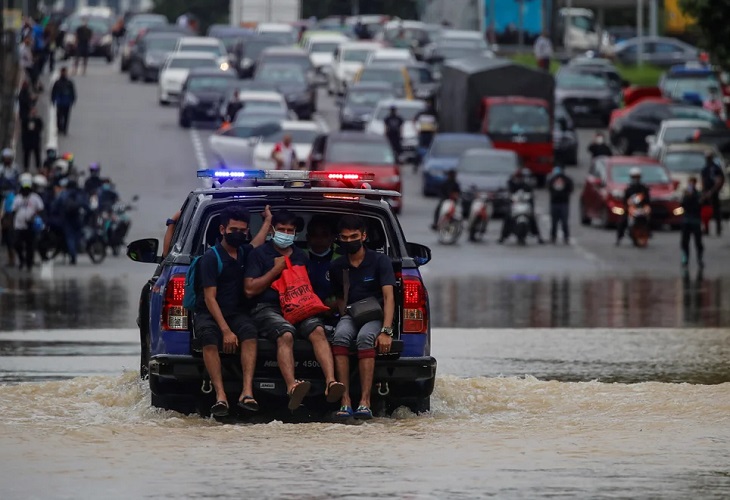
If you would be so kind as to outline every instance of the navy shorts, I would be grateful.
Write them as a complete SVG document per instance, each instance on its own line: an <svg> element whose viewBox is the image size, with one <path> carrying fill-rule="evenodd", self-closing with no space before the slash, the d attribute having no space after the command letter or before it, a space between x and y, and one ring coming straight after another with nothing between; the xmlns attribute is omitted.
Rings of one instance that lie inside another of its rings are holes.
<svg viewBox="0 0 730 500"><path fill-rule="evenodd" d="M253 308L251 314L260 333L260 335L275 343L279 337L288 332L295 336L306 339L319 327L325 328L322 320L317 316L306 319L295 326L285 320L283 316L279 305L271 304L259 304Z"/></svg>
<svg viewBox="0 0 730 500"><path fill-rule="evenodd" d="M222 333L217 323L211 314L207 312L197 312L194 317L194 333L196 338L200 340L202 346L217 345L219 349L223 349L223 338ZM249 315L244 313L234 313L223 316L233 333L237 336L239 343L248 340L254 340L258 338L258 331L254 323Z"/></svg>

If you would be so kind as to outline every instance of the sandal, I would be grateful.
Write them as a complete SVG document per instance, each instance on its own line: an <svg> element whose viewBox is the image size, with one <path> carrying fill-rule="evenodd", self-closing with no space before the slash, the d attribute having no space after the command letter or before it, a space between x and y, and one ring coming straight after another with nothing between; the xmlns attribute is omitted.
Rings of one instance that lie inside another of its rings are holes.
<svg viewBox="0 0 730 500"><path fill-rule="evenodd" d="M303 400L308 393L311 387L311 383L307 381L297 381L296 385L294 386L288 394L289 398L288 409L292 411L297 409L301 404Z"/></svg>
<svg viewBox="0 0 730 500"><path fill-rule="evenodd" d="M219 400L212 406L210 412L212 417L224 417L228 415L229 411L229 404L225 401Z"/></svg>
<svg viewBox="0 0 730 500"><path fill-rule="evenodd" d="M345 393L345 385L339 382L335 381L331 381L327 386L326 393L326 399L328 403L333 403L339 401Z"/></svg>
<svg viewBox="0 0 730 500"><path fill-rule="evenodd" d="M369 420L373 418L372 410L366 406L362 405L358 407L353 416L357 419L364 420Z"/></svg>
<svg viewBox="0 0 730 500"><path fill-rule="evenodd" d="M351 418L354 414L353 409L349 406L341 406L339 410L334 414L334 418L338 420L345 420Z"/></svg>
<svg viewBox="0 0 730 500"><path fill-rule="evenodd" d="M244 395L242 399L238 401L238 407L246 411L255 412L259 411L259 406L258 402L253 398L255 397L248 395Z"/></svg>

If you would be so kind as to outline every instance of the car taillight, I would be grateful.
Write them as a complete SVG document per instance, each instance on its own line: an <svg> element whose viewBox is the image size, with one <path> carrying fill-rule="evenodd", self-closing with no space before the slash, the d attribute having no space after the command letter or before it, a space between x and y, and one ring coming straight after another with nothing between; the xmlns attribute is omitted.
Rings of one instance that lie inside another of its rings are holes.
<svg viewBox="0 0 730 500"><path fill-rule="evenodd" d="M427 333L428 327L427 294L426 290L420 278L413 276L402 276L403 298L403 322L402 329L403 333Z"/></svg>
<svg viewBox="0 0 730 500"><path fill-rule="evenodd" d="M187 311L183 306L185 279L185 275L176 275L171 278L168 283L166 288L162 314L162 328L165 330L188 330L188 315Z"/></svg>

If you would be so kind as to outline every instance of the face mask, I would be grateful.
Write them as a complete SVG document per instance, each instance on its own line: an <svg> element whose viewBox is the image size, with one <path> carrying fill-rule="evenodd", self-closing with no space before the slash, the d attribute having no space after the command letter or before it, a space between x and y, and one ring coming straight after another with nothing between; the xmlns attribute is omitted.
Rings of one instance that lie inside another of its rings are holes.
<svg viewBox="0 0 730 500"><path fill-rule="evenodd" d="M28 196L31 192L31 188L29 187L22 187L20 191L21 195L26 196Z"/></svg>
<svg viewBox="0 0 730 500"><path fill-rule="evenodd" d="M344 251L349 254L354 254L358 252L362 248L362 244L363 244L362 240L354 240L356 241L340 242L339 245Z"/></svg>
<svg viewBox="0 0 730 500"><path fill-rule="evenodd" d="M634 184L639 184L640 182L640 178L631 178L631 183Z"/></svg>
<svg viewBox="0 0 730 500"><path fill-rule="evenodd" d="M239 248L248 242L248 234L241 232L232 232L230 233L225 233L224 236L226 243L232 247Z"/></svg>
<svg viewBox="0 0 730 500"><path fill-rule="evenodd" d="M295 236L294 234L289 234L277 231L276 230L272 239L275 245L280 248L287 248L291 246L294 242Z"/></svg>
<svg viewBox="0 0 730 500"><path fill-rule="evenodd" d="M320 253L316 252L310 248L309 251L310 254L319 257L323 257L329 254L331 250L332 249L327 249L323 252Z"/></svg>

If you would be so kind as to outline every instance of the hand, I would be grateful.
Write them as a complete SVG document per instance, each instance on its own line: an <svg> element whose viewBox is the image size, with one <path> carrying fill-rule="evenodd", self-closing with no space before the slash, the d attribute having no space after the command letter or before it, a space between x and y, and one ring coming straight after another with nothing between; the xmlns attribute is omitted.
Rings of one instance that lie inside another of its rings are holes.
<svg viewBox="0 0 730 500"><path fill-rule="evenodd" d="M236 349L238 345L238 339L228 327L223 333L223 349L224 353L230 354L235 353Z"/></svg>
<svg viewBox="0 0 730 500"><path fill-rule="evenodd" d="M390 335L381 332L376 339L375 343L375 347L380 354L385 354L389 353L392 345L392 338Z"/></svg>
<svg viewBox="0 0 730 500"><path fill-rule="evenodd" d="M271 221L272 217L272 214L269 205L266 205L263 212L264 218L264 220L269 221Z"/></svg>
<svg viewBox="0 0 730 500"><path fill-rule="evenodd" d="M285 269L286 269L286 257L282 256L274 258L274 269L279 273Z"/></svg>

